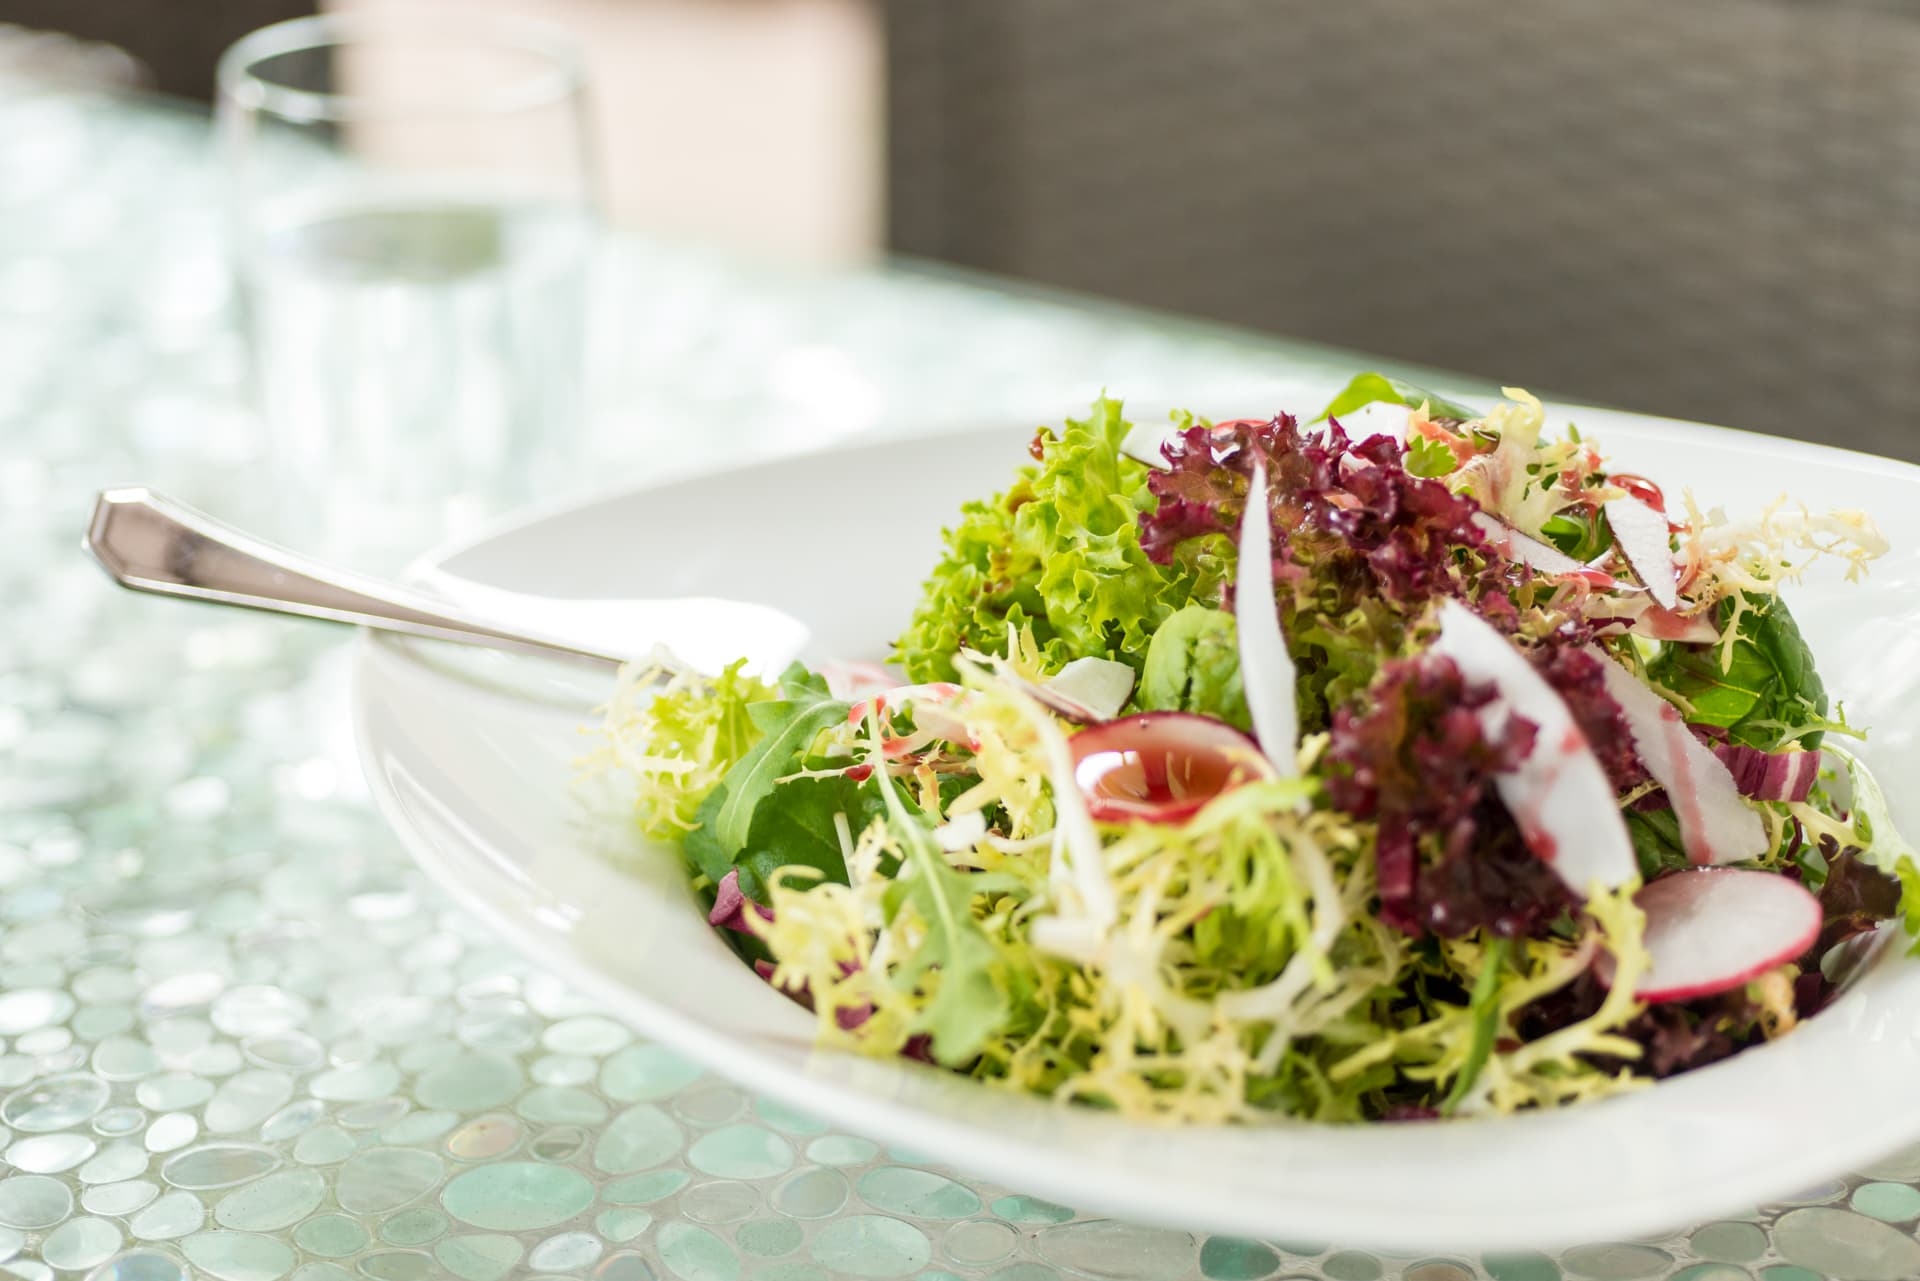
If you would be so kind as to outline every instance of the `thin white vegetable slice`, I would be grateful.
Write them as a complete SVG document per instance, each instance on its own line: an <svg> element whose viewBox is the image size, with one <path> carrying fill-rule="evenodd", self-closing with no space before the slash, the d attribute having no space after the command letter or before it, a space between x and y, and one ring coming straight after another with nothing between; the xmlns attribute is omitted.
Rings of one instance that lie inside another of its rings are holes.
<svg viewBox="0 0 1920 1281"><path fill-rule="evenodd" d="M1678 604L1676 567L1669 541L1669 529L1666 516L1641 500L1630 495L1608 500L1602 506L1617 545L1658 604L1671 611Z"/></svg>
<svg viewBox="0 0 1920 1281"><path fill-rule="evenodd" d="M1093 719L1100 721L1110 720L1118 715L1131 695L1135 680L1134 670L1127 664L1103 658L1090 656L1069 661L1056 675L1044 682L1043 687L1048 693L1067 700L1093 714Z"/></svg>
<svg viewBox="0 0 1920 1281"><path fill-rule="evenodd" d="M1781 873L1733 868L1710 868L1671 873L1640 890L1634 901L1646 914L1645 946L1652 964L1634 992L1639 999L1655 1003L1700 998L1732 990L1803 954L1816 940L1823 920L1819 901L1799 883ZM1610 978L1603 968L1598 976Z"/></svg>
<svg viewBox="0 0 1920 1281"><path fill-rule="evenodd" d="M1563 699L1504 636L1463 604L1449 599L1440 606L1441 632L1432 650L1453 660L1469 680L1493 684L1498 695L1478 713L1490 733L1500 733L1510 717L1519 716L1537 726L1532 749L1516 769L1495 776L1496 787L1531 849L1552 867L1575 893L1585 896L1595 885L1613 889L1637 875L1637 865L1612 786Z"/></svg>
<svg viewBox="0 0 1920 1281"><path fill-rule="evenodd" d="M1685 851L1695 865L1722 864L1757 857L1769 848L1765 825L1759 813L1745 801L1729 768L1688 729L1677 708L1596 647L1590 651L1603 662L1606 692L1621 709L1641 763L1665 791L1677 819Z"/></svg>
<svg viewBox="0 0 1920 1281"><path fill-rule="evenodd" d="M1597 571L1545 542L1535 539L1484 511L1474 513L1472 523L1487 539L1493 550L1510 559L1547 575L1579 575L1593 579Z"/></svg>
<svg viewBox="0 0 1920 1281"><path fill-rule="evenodd" d="M1264 754L1281 777L1297 776L1298 725L1295 681L1297 673L1282 632L1272 580L1272 552L1267 479L1264 464L1256 461L1240 530L1235 588L1235 606L1242 684L1256 737Z"/></svg>
<svg viewBox="0 0 1920 1281"><path fill-rule="evenodd" d="M1375 436L1383 435L1404 443L1412 410L1405 405L1387 401L1377 401L1334 418L1351 442L1356 443Z"/></svg>

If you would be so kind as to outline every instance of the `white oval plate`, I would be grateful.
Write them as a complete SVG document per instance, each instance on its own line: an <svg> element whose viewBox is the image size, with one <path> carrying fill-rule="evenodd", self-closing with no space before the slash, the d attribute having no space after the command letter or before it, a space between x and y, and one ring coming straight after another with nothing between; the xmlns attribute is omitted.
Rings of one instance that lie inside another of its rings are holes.
<svg viewBox="0 0 1920 1281"><path fill-rule="evenodd" d="M379 804L427 873L510 942L650 1036L748 1087L839 1125L1033 1194L1136 1220L1250 1236L1308 1238L1382 1249L1473 1251L1560 1246L1668 1229L1784 1197L1920 1138L1920 967L1889 949L1833 1008L1781 1041L1627 1096L1558 1112L1456 1122L1334 1127L1284 1122L1241 1128L1155 1128L989 1088L912 1062L869 1060L813 1048L811 1017L758 980L707 927L671 849L629 851L624 871L605 856L621 839L585 821L570 786L588 707L603 690L525 660L449 661L446 650L370 638L358 650L354 707L360 748ZM1024 457L1030 428L860 447L757 465L545 513L422 564L444 588L450 575L509 590L591 598L724 596L772 604L809 625L808 656L877 656L903 623L959 504L1001 490ZM1816 577L1790 597L1828 683L1855 721L1875 728L1869 753L1910 832L1920 833L1910 781L1920 757L1920 469L1819 447L1613 412L1554 410L1602 442L1616 463L1735 510L1762 505L1786 488L1815 507L1850 506L1873 512L1896 546L1865 587Z"/></svg>

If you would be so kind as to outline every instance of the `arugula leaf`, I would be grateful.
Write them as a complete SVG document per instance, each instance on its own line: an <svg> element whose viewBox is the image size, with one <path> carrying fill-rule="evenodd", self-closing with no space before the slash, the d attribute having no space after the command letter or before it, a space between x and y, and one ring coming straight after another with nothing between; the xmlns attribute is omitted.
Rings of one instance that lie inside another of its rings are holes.
<svg viewBox="0 0 1920 1281"><path fill-rule="evenodd" d="M730 870L739 870L741 890L749 897L765 901L768 878L782 867L803 866L819 871L825 880L846 885L848 877L835 819L840 813L846 815L850 834L857 837L884 809L873 789L843 777L798 778L779 785L756 806L746 839L738 847L725 845L716 835L711 817L725 801L721 792L708 800L712 811L701 816L709 820L687 836L682 846L687 858L715 883Z"/></svg>
<svg viewBox="0 0 1920 1281"><path fill-rule="evenodd" d="M1186 711L1212 716L1246 731L1251 728L1240 672L1236 623L1231 613L1191 604L1174 613L1152 634L1139 687L1138 704L1144 710Z"/></svg>
<svg viewBox="0 0 1920 1281"><path fill-rule="evenodd" d="M1482 966L1469 1001L1473 1032L1467 1055L1440 1109L1445 1114L1451 1114L1465 1098L1490 1056L1497 1038L1499 1007L1498 994L1500 973L1504 967L1511 941L1504 937L1495 937L1487 945L1483 955Z"/></svg>
<svg viewBox="0 0 1920 1281"><path fill-rule="evenodd" d="M1397 403L1416 408L1425 402L1434 416L1473 420L1481 417L1480 412L1438 396L1412 384L1374 372L1366 372L1355 376L1343 391L1336 396L1312 422L1318 422L1352 412L1378 402Z"/></svg>
<svg viewBox="0 0 1920 1281"><path fill-rule="evenodd" d="M1805 642L1784 603L1777 598L1744 616L1723 666L1721 646L1669 646L1647 666L1650 679L1684 698L1692 708L1690 722L1727 729L1732 740L1766 750L1798 737L1809 751L1820 746L1820 733L1805 733L1800 728L1826 719L1828 699Z"/></svg>
<svg viewBox="0 0 1920 1281"><path fill-rule="evenodd" d="M796 662L781 675L781 699L748 705L747 712L763 737L729 770L722 783L723 798L711 817L711 833L723 848L737 852L747 844L756 807L774 790L777 779L790 774L805 749L820 731L845 719L849 706L833 697L824 680Z"/></svg>
<svg viewBox="0 0 1920 1281"><path fill-rule="evenodd" d="M935 990L916 1021L916 1031L928 1032L934 1059L948 1066L962 1066L976 1058L987 1040L1005 1025L1010 1005L994 975L1000 954L971 913L972 893L991 886L980 876L957 872L934 845L922 817L904 802L887 770L877 767L871 776L881 796L891 828L906 854L901 876L888 886L882 903L890 918L911 901L927 932L919 947L893 971L896 982L911 988L933 977Z"/></svg>

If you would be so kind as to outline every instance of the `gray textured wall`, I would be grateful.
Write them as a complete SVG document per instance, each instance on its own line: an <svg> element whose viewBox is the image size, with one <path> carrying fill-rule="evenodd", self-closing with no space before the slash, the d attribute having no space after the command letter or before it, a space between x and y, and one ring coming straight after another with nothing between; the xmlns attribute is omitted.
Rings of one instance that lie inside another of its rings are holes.
<svg viewBox="0 0 1920 1281"><path fill-rule="evenodd" d="M906 0L889 11L892 237L899 250L1434 364L1587 399L1920 458L1920 5L1727 0Z"/></svg>

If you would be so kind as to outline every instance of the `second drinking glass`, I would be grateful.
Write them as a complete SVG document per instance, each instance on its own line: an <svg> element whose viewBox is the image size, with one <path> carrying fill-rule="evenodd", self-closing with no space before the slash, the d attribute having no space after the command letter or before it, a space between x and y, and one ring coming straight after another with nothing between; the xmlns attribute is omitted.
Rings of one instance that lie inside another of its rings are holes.
<svg viewBox="0 0 1920 1281"><path fill-rule="evenodd" d="M487 19L347 16L299 19L258 30L231 47L220 64L220 130L231 200L233 245L256 398L264 419L274 492L262 512L275 536L379 569L536 491L584 436L588 287L597 226L582 67L563 37L540 25Z"/></svg>

